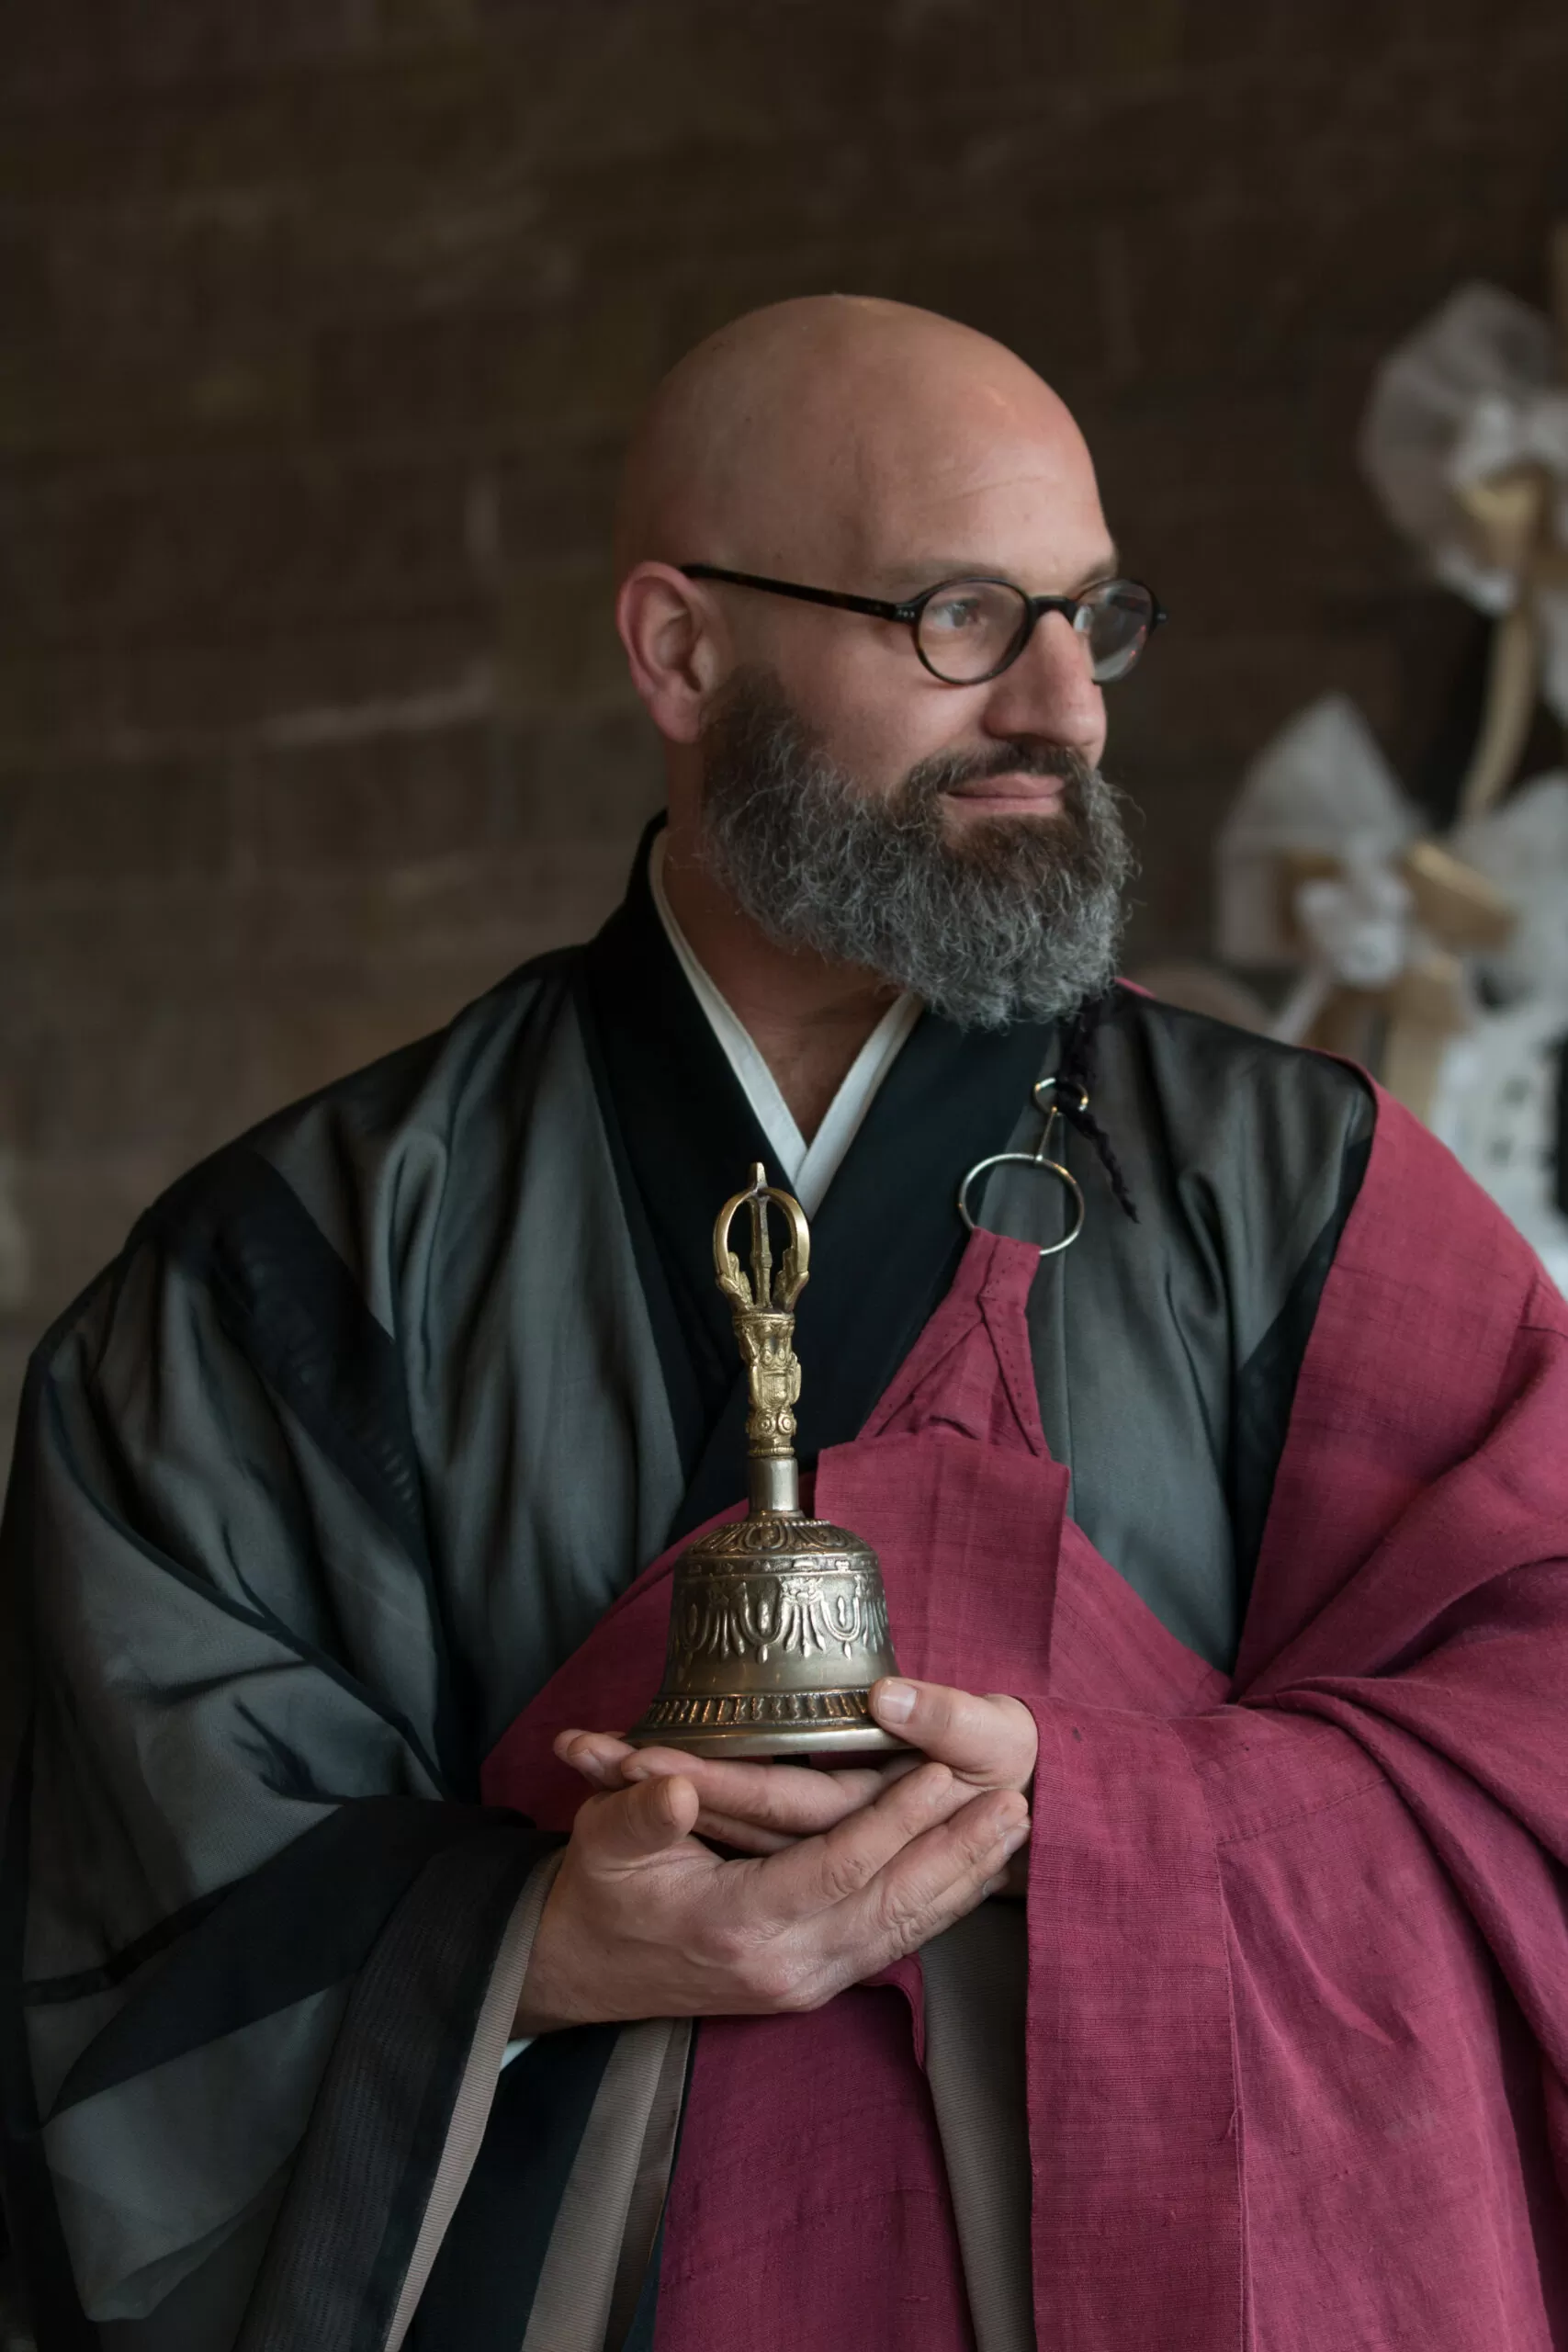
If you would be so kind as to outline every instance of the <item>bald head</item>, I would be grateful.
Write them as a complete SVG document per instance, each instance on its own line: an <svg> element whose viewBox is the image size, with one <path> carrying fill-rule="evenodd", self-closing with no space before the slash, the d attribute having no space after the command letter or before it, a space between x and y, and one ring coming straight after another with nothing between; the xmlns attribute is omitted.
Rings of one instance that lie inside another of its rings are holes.
<svg viewBox="0 0 1568 2352"><path fill-rule="evenodd" d="M702 561L833 584L876 585L930 558L985 563L987 550L957 543L975 525L974 500L1027 481L1079 506L1095 496L1088 452L1065 404L1019 357L987 336L931 312L880 300L834 295L793 300L744 315L710 337L680 361L651 398L629 451L615 532L618 577L641 561Z"/></svg>

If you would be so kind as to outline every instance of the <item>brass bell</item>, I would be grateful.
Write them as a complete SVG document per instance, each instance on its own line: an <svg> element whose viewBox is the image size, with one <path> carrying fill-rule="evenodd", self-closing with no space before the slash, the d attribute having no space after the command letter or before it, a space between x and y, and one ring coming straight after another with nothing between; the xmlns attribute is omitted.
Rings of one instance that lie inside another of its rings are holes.
<svg viewBox="0 0 1568 2352"><path fill-rule="evenodd" d="M785 1757L908 1752L870 1713L867 1698L872 1682L897 1671L889 1636L885 1592L876 1554L860 1536L802 1513L794 1440L802 1374L793 1346L795 1304L808 1277L809 1233L799 1202L769 1185L759 1162L747 1190L728 1200L714 1227L714 1256L717 1285L728 1299L749 1385L749 1513L696 1539L675 1564L665 1681L647 1713L626 1736L631 1743L728 1757ZM728 1246L731 1224L742 1205L750 1208L752 1243L750 1281ZM770 1202L784 1215L791 1238L774 1272L767 1220Z"/></svg>

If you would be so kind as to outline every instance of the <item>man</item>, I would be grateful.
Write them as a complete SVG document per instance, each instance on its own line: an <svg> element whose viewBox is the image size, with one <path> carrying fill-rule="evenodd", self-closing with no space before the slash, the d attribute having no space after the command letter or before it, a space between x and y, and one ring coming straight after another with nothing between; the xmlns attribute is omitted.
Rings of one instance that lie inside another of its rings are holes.
<svg viewBox="0 0 1568 2352"><path fill-rule="evenodd" d="M1053 393L987 338L900 306L836 298L782 304L728 328L673 371L636 437L621 510L619 622L636 686L666 747L670 810L599 938L526 967L433 1038L282 1114L177 1184L38 1351L6 1530L15 1769L6 1829L7 2205L45 2349L783 2347L1536 2346L1568 2341L1568 2024L1562 1306L1524 1247L1420 1130L1353 1073L1111 987L1125 846L1100 762L1105 688L1140 655L1158 607L1119 571L1082 439ZM802 1444L818 1510L878 1544L902 1669L874 1703L923 1760L831 1774L631 1750L619 1736L659 1684L674 1554L742 1492L740 1374L706 1251L714 1212L761 1159L813 1215L813 1280L799 1306Z"/></svg>

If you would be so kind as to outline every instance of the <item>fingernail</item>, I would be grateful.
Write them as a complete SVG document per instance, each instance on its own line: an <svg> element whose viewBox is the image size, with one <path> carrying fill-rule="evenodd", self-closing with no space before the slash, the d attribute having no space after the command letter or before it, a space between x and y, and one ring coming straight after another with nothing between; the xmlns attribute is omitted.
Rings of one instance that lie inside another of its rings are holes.
<svg viewBox="0 0 1568 2352"><path fill-rule="evenodd" d="M891 1678L880 1683L874 1693L873 1705L878 1717L886 1722L900 1724L907 1722L913 1713L918 1695L914 1687L907 1681Z"/></svg>
<svg viewBox="0 0 1568 2352"><path fill-rule="evenodd" d="M1006 1872L992 1877L986 1883L983 1890L984 1896L991 1897L998 1894L1004 1891L1007 1883Z"/></svg>
<svg viewBox="0 0 1568 2352"><path fill-rule="evenodd" d="M1015 1826L1003 1838L1003 1850L1010 1858L1026 1843L1030 1836L1030 1824L1025 1823Z"/></svg>

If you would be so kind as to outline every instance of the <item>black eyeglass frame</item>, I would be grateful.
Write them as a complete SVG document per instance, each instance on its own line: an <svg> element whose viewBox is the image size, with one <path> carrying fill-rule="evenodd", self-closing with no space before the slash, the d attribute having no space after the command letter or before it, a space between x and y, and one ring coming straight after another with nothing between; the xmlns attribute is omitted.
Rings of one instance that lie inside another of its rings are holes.
<svg viewBox="0 0 1568 2352"><path fill-rule="evenodd" d="M1022 655L1041 618L1051 613L1061 613L1077 631L1077 614L1090 607L1088 596L1031 595L1012 581L995 575L964 574L939 582L911 600L895 602L810 587L702 563L677 566L684 577L734 584L909 626L917 656L929 673L946 685L968 685L987 683L1008 670ZM975 679L956 680L945 677L931 663L919 640L919 622L927 606L944 591L967 584L1003 586L1021 598L1025 616L1015 644L998 663ZM1123 585L1137 588L1150 600L1151 611L1147 637L1169 618L1147 583L1119 577L1095 585L1103 588ZM1128 669L1136 666L1145 647L1140 646Z"/></svg>

